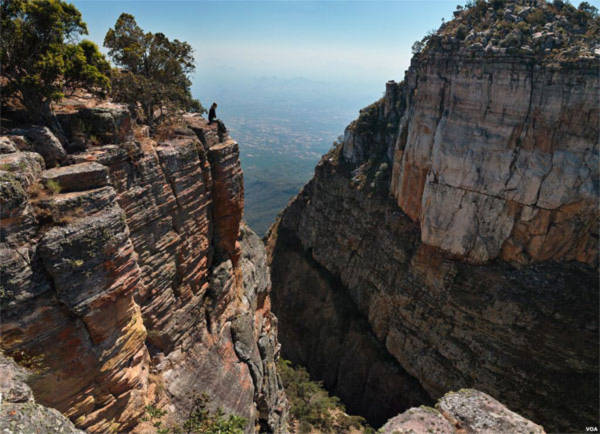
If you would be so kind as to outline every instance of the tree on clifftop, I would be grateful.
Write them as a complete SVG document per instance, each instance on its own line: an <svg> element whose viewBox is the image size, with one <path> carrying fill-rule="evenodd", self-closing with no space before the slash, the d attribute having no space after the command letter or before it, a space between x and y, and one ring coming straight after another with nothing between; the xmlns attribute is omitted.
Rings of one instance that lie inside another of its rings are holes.
<svg viewBox="0 0 600 434"><path fill-rule="evenodd" d="M189 76L195 69L192 47L188 43L177 40L170 41L164 34L145 32L139 27L131 14L123 13L118 19L114 27L108 31L103 44L109 49L109 54L117 66L124 69L112 71L113 98L134 107L141 105L147 122L152 126L162 119L165 113L171 113L179 109L201 112L205 111L198 101L192 98L190 89L191 83Z"/></svg>
<svg viewBox="0 0 600 434"><path fill-rule="evenodd" d="M0 7L2 36L0 40L0 59L2 83L2 99L15 97L24 105L34 120L52 126L51 102L60 100L67 89L84 88L100 94L110 89L110 82L107 75L110 70L109 64L93 42L85 40L78 43L72 41L81 34L87 34L86 24L82 21L80 12L73 6L60 0L0 0Z"/></svg>

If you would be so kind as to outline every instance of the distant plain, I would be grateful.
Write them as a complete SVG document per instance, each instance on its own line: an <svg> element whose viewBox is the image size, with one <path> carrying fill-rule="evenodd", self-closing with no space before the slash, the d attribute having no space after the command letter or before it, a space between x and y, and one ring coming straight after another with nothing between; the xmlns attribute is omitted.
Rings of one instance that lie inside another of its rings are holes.
<svg viewBox="0 0 600 434"><path fill-rule="evenodd" d="M238 140L245 183L245 220L262 238L278 214L312 176L315 166L323 154L329 150L337 137L343 134L344 129L358 114L359 109L378 99L383 94L383 83L380 90L367 90L349 89L348 85L329 83L302 78L286 79L263 77L221 86L213 82L209 93L219 105L217 114L225 123L234 139ZM201 100L207 106L213 101Z"/></svg>

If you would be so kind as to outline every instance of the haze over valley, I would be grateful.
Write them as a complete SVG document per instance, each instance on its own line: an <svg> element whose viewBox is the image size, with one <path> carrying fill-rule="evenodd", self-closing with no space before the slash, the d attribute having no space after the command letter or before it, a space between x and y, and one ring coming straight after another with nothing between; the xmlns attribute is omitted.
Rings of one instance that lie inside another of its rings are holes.
<svg viewBox="0 0 600 434"><path fill-rule="evenodd" d="M245 220L262 237L278 214L290 200L313 175L315 165L324 153L330 149L335 139L343 133L345 126L357 116L359 109L367 105L383 92L381 84L377 82L377 90L368 87L300 78L285 79L273 77L262 77L230 82L204 81L192 90L203 101L210 102L201 95L212 95L219 106L217 111L219 118L224 121L231 134L240 143L240 155L245 181Z"/></svg>

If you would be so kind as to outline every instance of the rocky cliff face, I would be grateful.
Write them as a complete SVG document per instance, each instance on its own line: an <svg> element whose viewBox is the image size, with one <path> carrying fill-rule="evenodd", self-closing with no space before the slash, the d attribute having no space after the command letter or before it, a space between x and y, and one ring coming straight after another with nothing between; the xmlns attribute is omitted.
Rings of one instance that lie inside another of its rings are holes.
<svg viewBox="0 0 600 434"><path fill-rule="evenodd" d="M145 127L133 128L127 109L109 104L93 107L72 107L62 107L58 116L70 140L66 151L48 130L29 128L13 131L1 138L0 173L2 226L0 252L2 317L0 332L2 350L22 365L37 365L30 384L38 402L60 410L81 428L93 432L124 431L136 428L147 404L166 409L172 421L180 421L188 415L195 398L206 392L214 406L248 419L247 430L281 431L286 424L287 402L274 364L279 352L276 319L270 310L270 283L264 249L255 234L242 224L243 186L237 143L198 116L185 115L180 126L161 142L150 138Z"/></svg>
<svg viewBox="0 0 600 434"><path fill-rule="evenodd" d="M448 391L475 386L552 431L575 431L598 422L598 245L599 59L587 57L556 64L516 51L475 51L455 41L448 48L441 44L414 57L403 83L388 82L384 98L366 108L345 131L344 141L321 159L313 178L283 212L269 234L274 310L281 321L280 335L286 357L305 366L346 403L350 411L360 413L377 426L407 407L434 401Z"/></svg>
<svg viewBox="0 0 600 434"><path fill-rule="evenodd" d="M2 432L19 434L34 433L46 433L51 432L65 434L83 434L84 432L78 429L63 415L55 409L48 408L36 403L31 388L27 385L27 380L33 373L16 364L10 359L0 354L0 367L2 374L0 381L0 393L2 397L0 404L0 428Z"/></svg>

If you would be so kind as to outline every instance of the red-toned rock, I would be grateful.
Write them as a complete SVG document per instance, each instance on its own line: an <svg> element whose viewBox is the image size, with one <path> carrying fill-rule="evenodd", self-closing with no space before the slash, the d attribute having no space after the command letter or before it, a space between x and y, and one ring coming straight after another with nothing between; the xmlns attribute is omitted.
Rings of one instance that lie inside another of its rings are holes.
<svg viewBox="0 0 600 434"><path fill-rule="evenodd" d="M244 196L243 177L239 160L239 151L237 142L230 140L211 147L208 151L208 157L211 163L213 186L212 194L215 202L214 211L217 248L232 260L235 267L239 261L240 248L237 242L239 227L243 213L244 203Z"/></svg>
<svg viewBox="0 0 600 434"><path fill-rule="evenodd" d="M243 180L235 141L222 142L215 126L195 118L194 129L158 143L149 138L95 146L86 142L87 150L69 156L73 164L42 172L45 165L37 153L14 152L0 155L9 171L0 172L0 198L3 202L0 277L3 283L3 317L0 326L0 348L20 363L39 362L40 371L30 386L41 404L59 409L79 427L94 432L145 430L142 417L148 404L167 409L170 424L181 424L188 417L195 398L206 392L215 408L247 418L249 432L256 424L271 432L281 432L286 425L287 403L275 366L279 350L275 318L270 311L270 286L263 243L248 229L240 230L243 201ZM30 195L31 186L50 179L62 187L59 192ZM214 161L209 161L207 148L200 138L215 140ZM218 186L213 183L213 174L218 177ZM79 109L72 115L81 118Z"/></svg>

